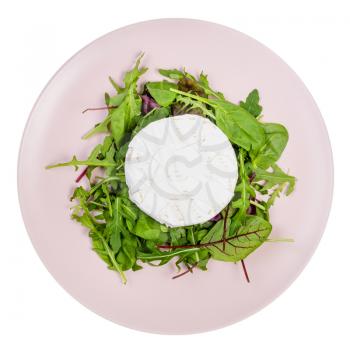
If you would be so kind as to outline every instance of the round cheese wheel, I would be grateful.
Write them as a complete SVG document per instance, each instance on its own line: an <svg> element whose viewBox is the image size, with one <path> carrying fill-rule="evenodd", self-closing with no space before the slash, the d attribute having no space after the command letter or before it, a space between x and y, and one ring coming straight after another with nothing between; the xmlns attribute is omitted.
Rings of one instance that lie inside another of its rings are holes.
<svg viewBox="0 0 350 350"><path fill-rule="evenodd" d="M125 162L125 176L130 198L142 211L161 223L171 227L179 227L203 223L209 220L225 208L232 198L238 177L237 162L236 156L232 146L225 134L213 123L208 119L201 116L190 114L183 115L166 118L150 123L138 133L134 137L129 144Z"/></svg>

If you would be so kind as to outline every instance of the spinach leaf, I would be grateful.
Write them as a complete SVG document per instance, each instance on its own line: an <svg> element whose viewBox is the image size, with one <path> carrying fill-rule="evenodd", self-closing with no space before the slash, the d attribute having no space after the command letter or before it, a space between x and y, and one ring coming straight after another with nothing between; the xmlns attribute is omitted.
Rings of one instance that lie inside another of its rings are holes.
<svg viewBox="0 0 350 350"><path fill-rule="evenodd" d="M283 125L274 123L264 123L260 125L264 128L265 134L265 142L258 152L256 156L253 160L254 165L263 169L267 169L272 165L279 159L287 144L288 140L288 131Z"/></svg>
<svg viewBox="0 0 350 350"><path fill-rule="evenodd" d="M265 140L264 130L260 123L249 113L244 109L227 101L219 100L215 100L211 103L216 111L216 123L220 129L224 132L231 142L243 148L248 151L256 151L261 148Z"/></svg>
<svg viewBox="0 0 350 350"><path fill-rule="evenodd" d="M154 99L160 106L167 107L173 102L177 94L169 89L173 88L177 88L177 85L168 81L164 80L163 81L157 82L150 82L146 84L146 86L149 92Z"/></svg>
<svg viewBox="0 0 350 350"><path fill-rule="evenodd" d="M262 110L262 106L260 105L259 104L260 96L259 98L259 93L257 89L253 89L249 94L245 101L240 101L239 105L255 117L257 117L261 114Z"/></svg>
<svg viewBox="0 0 350 350"><path fill-rule="evenodd" d="M143 213L141 213L135 227L135 232L134 232L136 235L145 239L153 240L157 240L160 236L162 232L161 230L160 223L153 219L149 216Z"/></svg>

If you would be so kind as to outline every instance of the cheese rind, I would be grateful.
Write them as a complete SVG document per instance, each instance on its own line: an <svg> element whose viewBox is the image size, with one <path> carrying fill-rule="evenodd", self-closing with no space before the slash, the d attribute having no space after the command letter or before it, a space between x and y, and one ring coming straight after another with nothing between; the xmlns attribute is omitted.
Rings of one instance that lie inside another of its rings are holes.
<svg viewBox="0 0 350 350"><path fill-rule="evenodd" d="M130 198L141 210L159 222L170 227L178 227L204 223L220 212L232 199L238 176L237 161L235 153L226 135L214 124L207 118L191 114L186 114L159 120L151 123L134 136L129 145L125 161L125 176Z"/></svg>

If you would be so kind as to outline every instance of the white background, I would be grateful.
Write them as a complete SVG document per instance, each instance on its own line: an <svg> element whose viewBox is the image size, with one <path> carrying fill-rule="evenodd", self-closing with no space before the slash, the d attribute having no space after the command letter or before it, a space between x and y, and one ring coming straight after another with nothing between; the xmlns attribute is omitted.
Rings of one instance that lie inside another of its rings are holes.
<svg viewBox="0 0 350 350"><path fill-rule="evenodd" d="M119 348L165 349L194 348L209 349L222 347L242 349L329 349L349 349L350 301L350 255L349 194L350 108L350 12L346 1L299 0L289 1L256 0L226 1L184 0L170 1L138 0L120 1L33 1L2 1L0 5L0 58L1 172L0 309L0 349L65 349L82 348L86 349ZM335 189L333 207L325 234L312 260L295 283L280 297L265 309L246 320L221 330L192 336L162 336L142 333L118 326L95 315L71 298L55 281L45 269L32 247L23 225L17 201L16 184L16 171L17 155L21 136L27 117L36 98L51 76L71 55L97 37L126 24L161 17L192 17L221 23L239 30L259 40L280 55L301 77L313 95L325 119L331 138L335 164Z"/></svg>

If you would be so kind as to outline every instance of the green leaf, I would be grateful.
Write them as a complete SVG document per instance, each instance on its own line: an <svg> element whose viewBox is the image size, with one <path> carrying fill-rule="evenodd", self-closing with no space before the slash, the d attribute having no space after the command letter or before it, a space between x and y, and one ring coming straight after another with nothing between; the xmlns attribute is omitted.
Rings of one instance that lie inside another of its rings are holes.
<svg viewBox="0 0 350 350"><path fill-rule="evenodd" d="M124 91L120 93L119 93L116 95L109 98L109 101L108 106L119 106L123 101L127 95L128 93L128 91Z"/></svg>
<svg viewBox="0 0 350 350"><path fill-rule="evenodd" d="M108 132L108 127L111 119L110 112L109 113L101 123L99 123L96 125L81 138L85 140L87 139L94 135L99 133L103 133Z"/></svg>
<svg viewBox="0 0 350 350"><path fill-rule="evenodd" d="M112 167L116 165L115 163L109 161L96 159L94 160L78 160L74 155L72 159L70 162L60 163L52 165L46 166L46 169L50 169L59 167L72 166L77 170L79 166L83 165L99 167Z"/></svg>
<svg viewBox="0 0 350 350"><path fill-rule="evenodd" d="M125 203L126 204L122 203L122 214L125 218L130 220L134 223L137 219L139 214L139 210L131 201L127 199L123 199L123 200Z"/></svg>
<svg viewBox="0 0 350 350"><path fill-rule="evenodd" d="M150 82L146 84L146 86L149 92L154 99L160 106L167 107L173 102L176 97L176 93L172 91L169 90L172 88L176 89L177 85L168 81L164 80L165 81L155 82Z"/></svg>
<svg viewBox="0 0 350 350"><path fill-rule="evenodd" d="M127 101L129 109L129 115L130 117L127 122L127 129L128 131L132 129L136 124L136 117L140 115L141 115L141 109L142 101L136 91L136 82L135 85L134 89L129 89L128 98L127 96Z"/></svg>
<svg viewBox="0 0 350 350"><path fill-rule="evenodd" d="M109 237L109 241L111 245L113 252L116 253L118 252L121 246L121 227L122 223L121 218L121 199L118 197L116 197L113 204L113 212L112 217L109 222L108 220L106 227L105 232L106 237Z"/></svg>
<svg viewBox="0 0 350 350"><path fill-rule="evenodd" d="M154 240L155 240L159 239L161 232L161 227L160 223L153 219L149 216L143 213L142 212L137 222L134 230L136 235L145 239Z"/></svg>
<svg viewBox="0 0 350 350"><path fill-rule="evenodd" d="M263 188L259 191L263 192L269 190L270 190L270 198L268 202L268 207L272 206L277 196L278 198L280 194L286 187L286 194L287 196L293 192L296 182L296 178L285 173L282 170L277 164L271 166L272 170L268 171L260 168L255 169L256 176L255 177L254 182L258 182L263 181Z"/></svg>
<svg viewBox="0 0 350 350"><path fill-rule="evenodd" d="M239 182L235 189L235 200L231 204L231 208L238 208L238 210L234 217L234 221L238 226L245 216L248 209L250 205L250 197L255 198L255 191L250 182L245 165L246 151L242 149L239 149L238 157L239 175ZM237 198L237 194L239 194L239 198Z"/></svg>
<svg viewBox="0 0 350 350"><path fill-rule="evenodd" d="M223 220L219 221L201 242L202 246L203 246L210 251L212 257L216 260L236 262L245 258L260 246L264 242L265 242L271 232L272 228L271 224L260 217L247 215L245 225L240 227L234 235L226 238L225 247L223 241Z"/></svg>
<svg viewBox="0 0 350 350"><path fill-rule="evenodd" d="M123 270L127 270L132 268L135 265L136 261L136 257L137 241L135 237L130 234L124 234L122 239L122 243L121 248L117 256L117 261L121 266Z"/></svg>
<svg viewBox="0 0 350 350"><path fill-rule="evenodd" d="M108 254L104 248L103 244L100 239L95 237L97 235L94 235L94 237L91 237L92 241L92 250L96 252L103 261L109 266L113 266L113 265L108 255Z"/></svg>
<svg viewBox="0 0 350 350"><path fill-rule="evenodd" d="M115 141L116 145L119 146L123 138L124 138L127 127L127 121L129 117L128 112L129 114L129 109L127 104L125 100L118 108L114 109L111 113L111 132Z"/></svg>
<svg viewBox="0 0 350 350"><path fill-rule="evenodd" d="M115 255L110 248L108 244L100 232L96 231L95 233L101 241L103 245L103 247L111 262L113 269L117 271L119 273L122 280L122 283L125 284L126 282L126 278L121 267L115 258Z"/></svg>
<svg viewBox="0 0 350 350"><path fill-rule="evenodd" d="M186 113L190 112L195 109L201 111L204 116L208 116L214 119L216 118L213 112L207 108L205 104L199 101L197 101L185 96L178 95L176 98L176 102L183 103L182 110L186 110ZM177 114L181 114L179 112L179 110ZM187 107L190 106L190 108ZM198 114L201 112L197 113Z"/></svg>
<svg viewBox="0 0 350 350"><path fill-rule="evenodd" d="M133 129L132 136L136 135L137 133L145 127L152 122L168 117L170 114L170 109L167 107L162 107L158 109L153 109L151 112L144 116L140 118L135 128Z"/></svg>
<svg viewBox="0 0 350 350"><path fill-rule="evenodd" d="M215 223L215 224L209 231L202 239L200 242L203 244L209 243L212 241L217 241L221 239L222 239L223 235L224 224L224 220L222 219Z"/></svg>
<svg viewBox="0 0 350 350"><path fill-rule="evenodd" d="M112 85L119 94L123 89L114 81L112 77L109 77L109 80Z"/></svg>
<svg viewBox="0 0 350 350"><path fill-rule="evenodd" d="M110 135L109 135L105 137L101 147L101 153L104 158L106 158L107 153L110 149L112 145L113 141L113 137Z"/></svg>
<svg viewBox="0 0 350 350"><path fill-rule="evenodd" d="M200 250L200 248L199 248L193 247L195 248L175 249L171 251L165 252L163 252L159 251L155 253L150 253L138 252L137 254L138 258L144 261L148 261L159 260L166 258L170 258L184 254L192 254L192 253Z"/></svg>
<svg viewBox="0 0 350 350"><path fill-rule="evenodd" d="M215 91L210 87L207 75L205 75L202 71L197 82L198 85L204 90L207 95L212 96L218 99L225 100L225 98L223 94L221 92Z"/></svg>
<svg viewBox="0 0 350 350"><path fill-rule="evenodd" d="M140 76L144 74L147 70L147 68L140 68L140 64L142 57L143 59L144 54L142 53L137 59L134 68L126 73L123 80L125 85L125 89L129 89L132 85L134 83L138 80Z"/></svg>
<svg viewBox="0 0 350 350"><path fill-rule="evenodd" d="M260 96L259 98L259 93L257 89L253 89L249 94L245 101L240 101L240 106L250 113L252 115L257 118L261 113L262 112L262 108L259 104Z"/></svg>
<svg viewBox="0 0 350 350"><path fill-rule="evenodd" d="M88 214L84 213L82 215L78 215L74 214L71 215L72 219L76 220L78 222L83 226L89 229L90 230L94 230L95 228L95 226L91 218Z"/></svg>
<svg viewBox="0 0 350 350"><path fill-rule="evenodd" d="M102 184L101 187L102 191L105 196L103 199L105 200L105 204L106 203L108 208L109 214L112 218L113 214L113 210L111 202L111 200L108 188L106 185L107 184Z"/></svg>
<svg viewBox="0 0 350 350"><path fill-rule="evenodd" d="M170 240L171 245L183 245L187 243L186 230L185 228L181 227L178 227L174 228L169 228L169 232Z"/></svg>
<svg viewBox="0 0 350 350"><path fill-rule="evenodd" d="M262 125L264 129L265 133L265 142L258 152L256 156L253 160L253 165L263 169L267 169L279 159L287 144L288 140L288 131L283 125L274 123L264 123L260 125Z"/></svg>
<svg viewBox="0 0 350 350"><path fill-rule="evenodd" d="M131 130L135 127L136 123L137 117L141 115L141 101L140 97L136 93L136 89L133 84L129 89L127 97L123 101L119 107L115 109L111 112L111 132L114 138L116 145L119 147L127 132Z"/></svg>
<svg viewBox="0 0 350 350"><path fill-rule="evenodd" d="M73 193L73 194L70 199L72 201L75 199L79 200L81 202L86 202L90 195L89 191L87 191L81 186L77 187L76 187Z"/></svg>
<svg viewBox="0 0 350 350"><path fill-rule="evenodd" d="M168 70L164 69L159 69L159 73L164 76L173 80L179 80L184 77L184 73L176 69L172 69Z"/></svg>
<svg viewBox="0 0 350 350"><path fill-rule="evenodd" d="M265 142L265 135L264 130L260 123L249 113L244 109L227 101L219 100L214 100L212 103L216 111L216 125L224 132L231 142L243 148L248 151L252 151L259 150Z"/></svg>

